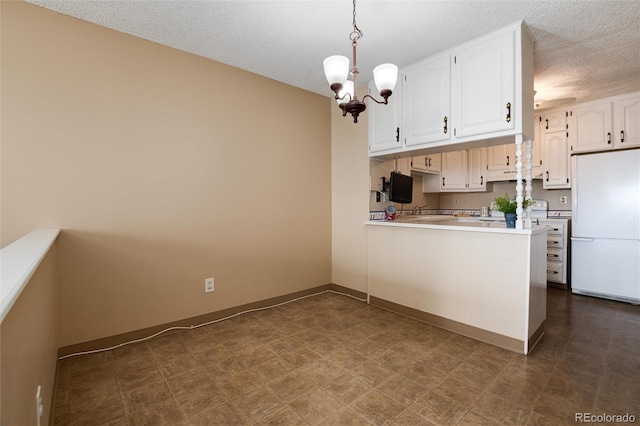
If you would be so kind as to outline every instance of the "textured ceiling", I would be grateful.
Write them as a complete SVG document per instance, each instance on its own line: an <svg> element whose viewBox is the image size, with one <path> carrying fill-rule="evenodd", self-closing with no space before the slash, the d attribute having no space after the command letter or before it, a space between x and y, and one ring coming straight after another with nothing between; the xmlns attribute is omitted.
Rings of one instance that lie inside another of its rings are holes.
<svg viewBox="0 0 640 426"><path fill-rule="evenodd" d="M357 4L357 25L365 33L358 46L358 64L361 71L360 83L372 79L372 70L378 63L391 62L401 67L522 19L527 23L535 38L535 77L536 101L573 97L583 101L640 90L640 1L624 1L479 1L389 1L359 0ZM92 1L27 0L33 3L81 19L231 65L320 94L331 96L322 68L322 60L329 55L340 54L351 57L349 34L352 30L352 2L348 0L334 1L250 1L238 0L216 1Z"/></svg>

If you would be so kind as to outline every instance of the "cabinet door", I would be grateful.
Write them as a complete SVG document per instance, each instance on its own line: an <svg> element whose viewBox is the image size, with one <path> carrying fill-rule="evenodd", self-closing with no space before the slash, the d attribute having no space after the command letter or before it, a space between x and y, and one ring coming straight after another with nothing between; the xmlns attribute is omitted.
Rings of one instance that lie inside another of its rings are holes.
<svg viewBox="0 0 640 426"><path fill-rule="evenodd" d="M400 135L400 119L401 91L397 91L392 96L388 98L388 104L386 105L369 101L367 104L367 109L369 124L369 152L372 153L397 149L401 148ZM378 92L373 81L369 86L369 93L375 96Z"/></svg>
<svg viewBox="0 0 640 426"><path fill-rule="evenodd" d="M585 106L576 108L570 113L568 125L569 143L572 152L579 152L611 149L612 145L612 102L605 102L607 103Z"/></svg>
<svg viewBox="0 0 640 426"><path fill-rule="evenodd" d="M411 157L411 170L413 171L425 173L440 173L441 169L441 159L440 154L431 154L433 155L417 156Z"/></svg>
<svg viewBox="0 0 640 426"><path fill-rule="evenodd" d="M487 148L479 148L477 149L472 149L468 151L468 190L486 190L486 184L487 158Z"/></svg>
<svg viewBox="0 0 640 426"><path fill-rule="evenodd" d="M570 188L570 171L569 167L570 163L569 158L568 144L565 130L559 132L547 133L545 136L545 158L544 162L546 169L543 178L543 188L547 189L560 188Z"/></svg>
<svg viewBox="0 0 640 426"><path fill-rule="evenodd" d="M564 110L559 112L551 113L542 116L542 129L544 133L551 133L559 131L566 131L567 127L566 124L567 114Z"/></svg>
<svg viewBox="0 0 640 426"><path fill-rule="evenodd" d="M427 172L428 170L428 160L427 156L413 156L415 157L411 157L411 169L412 171L423 172Z"/></svg>
<svg viewBox="0 0 640 426"><path fill-rule="evenodd" d="M441 154L433 154L426 156L427 169L429 172L436 173L440 173L441 171Z"/></svg>
<svg viewBox="0 0 640 426"><path fill-rule="evenodd" d="M411 146L449 140L450 136L450 56L446 55L411 68L405 71L403 85L403 123L404 145Z"/></svg>
<svg viewBox="0 0 640 426"><path fill-rule="evenodd" d="M615 146L618 148L624 148L632 146L640 146L640 95L631 98L619 100L614 103L614 112Z"/></svg>
<svg viewBox="0 0 640 426"><path fill-rule="evenodd" d="M465 137L515 129L515 32L509 32L463 49L455 53L454 65L454 105L455 137Z"/></svg>
<svg viewBox="0 0 640 426"><path fill-rule="evenodd" d="M542 178L543 170L544 157L543 150L543 143L541 139L541 136L534 131L534 138L532 142L532 178ZM524 176L526 164L526 156L523 160L523 176ZM525 148L523 142L523 149Z"/></svg>
<svg viewBox="0 0 640 426"><path fill-rule="evenodd" d="M504 171L509 170L515 170L516 157L515 154L515 144L507 144L503 145L493 146L488 148L488 170Z"/></svg>
<svg viewBox="0 0 640 426"><path fill-rule="evenodd" d="M467 151L454 151L452 152L442 153L441 174L441 191L462 191L466 190L467 182Z"/></svg>

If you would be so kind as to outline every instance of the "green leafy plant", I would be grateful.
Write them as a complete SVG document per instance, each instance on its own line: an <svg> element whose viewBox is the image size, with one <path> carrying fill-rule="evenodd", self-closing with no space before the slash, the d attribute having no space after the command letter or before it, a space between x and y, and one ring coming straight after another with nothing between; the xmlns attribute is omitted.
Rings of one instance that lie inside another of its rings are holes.
<svg viewBox="0 0 640 426"><path fill-rule="evenodd" d="M494 200L497 210L506 213L516 213L517 203L515 197L511 198L506 192L504 196L495 198ZM534 203L531 199L525 199L522 204L523 209L525 209Z"/></svg>

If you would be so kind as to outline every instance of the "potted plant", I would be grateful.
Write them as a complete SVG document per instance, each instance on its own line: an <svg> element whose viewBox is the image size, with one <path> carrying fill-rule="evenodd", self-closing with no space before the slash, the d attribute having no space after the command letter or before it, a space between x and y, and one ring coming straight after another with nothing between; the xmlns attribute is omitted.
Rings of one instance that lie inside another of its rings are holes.
<svg viewBox="0 0 640 426"><path fill-rule="evenodd" d="M516 199L509 196L506 192L504 196L495 198L494 201L497 210L503 212L505 216L506 224L508 228L515 228L515 223L517 215L516 213L517 205ZM524 199L522 205L523 209L525 209L534 203L531 199Z"/></svg>

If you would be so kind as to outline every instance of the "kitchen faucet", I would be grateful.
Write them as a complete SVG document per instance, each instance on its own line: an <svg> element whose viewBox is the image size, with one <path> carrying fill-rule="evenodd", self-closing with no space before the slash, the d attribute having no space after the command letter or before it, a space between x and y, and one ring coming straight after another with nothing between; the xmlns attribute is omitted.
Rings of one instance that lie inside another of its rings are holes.
<svg viewBox="0 0 640 426"><path fill-rule="evenodd" d="M425 209L429 207L428 203L427 205L419 206L415 206L412 210L412 215L416 215L416 214L420 215L422 214L421 210L423 209L421 208L426 208Z"/></svg>

